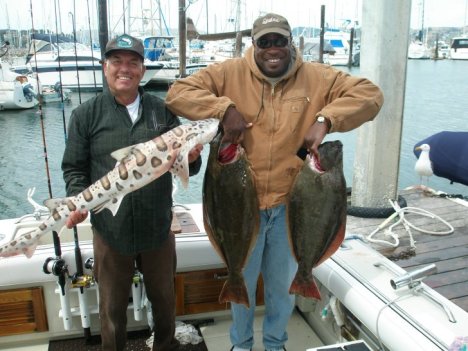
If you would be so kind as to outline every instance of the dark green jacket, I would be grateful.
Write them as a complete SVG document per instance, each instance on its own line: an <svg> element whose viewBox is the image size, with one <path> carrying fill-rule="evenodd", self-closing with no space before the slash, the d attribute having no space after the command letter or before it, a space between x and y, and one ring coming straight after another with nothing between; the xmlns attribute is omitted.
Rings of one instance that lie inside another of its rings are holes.
<svg viewBox="0 0 468 351"><path fill-rule="evenodd" d="M62 168L68 196L76 195L115 167L117 161L110 156L113 151L135 144L147 141L166 132L180 124L179 119L166 108L163 100L140 89L141 102L137 121L133 125L125 106L118 104L110 93L104 93L92 98L79 106L72 112L68 129L68 138L62 162ZM91 222L107 243L123 254L134 254L144 250L157 248L168 236L172 219L172 174L168 172L144 187L125 196L115 217L106 209L97 214L91 213ZM197 173L201 163L201 157L195 165L191 165L191 173Z"/></svg>

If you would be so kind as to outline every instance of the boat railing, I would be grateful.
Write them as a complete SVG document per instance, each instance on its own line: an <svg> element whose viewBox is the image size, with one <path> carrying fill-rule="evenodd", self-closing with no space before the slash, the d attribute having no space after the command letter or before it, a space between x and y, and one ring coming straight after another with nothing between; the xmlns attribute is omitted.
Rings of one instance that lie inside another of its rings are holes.
<svg viewBox="0 0 468 351"><path fill-rule="evenodd" d="M28 189L27 199L29 203L33 206L34 210L33 213L24 215L17 220L16 223L17 225L26 219L33 218L37 221L39 221L44 218L42 217L47 217L51 214L48 208L44 206L40 205L32 198L34 194L35 190L35 187Z"/></svg>

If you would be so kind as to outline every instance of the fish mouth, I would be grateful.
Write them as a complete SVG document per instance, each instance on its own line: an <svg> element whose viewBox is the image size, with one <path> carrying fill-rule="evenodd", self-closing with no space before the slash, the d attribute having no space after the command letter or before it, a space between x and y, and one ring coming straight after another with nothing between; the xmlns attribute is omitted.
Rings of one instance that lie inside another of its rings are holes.
<svg viewBox="0 0 468 351"><path fill-rule="evenodd" d="M321 165L319 158L317 158L314 154L312 155L307 155L307 157L309 164L310 168L317 173L321 174L325 173L325 171Z"/></svg>
<svg viewBox="0 0 468 351"><path fill-rule="evenodd" d="M221 164L227 164L236 162L239 158L241 154L241 150L238 144L228 143L224 143L220 145L218 153L218 162Z"/></svg>

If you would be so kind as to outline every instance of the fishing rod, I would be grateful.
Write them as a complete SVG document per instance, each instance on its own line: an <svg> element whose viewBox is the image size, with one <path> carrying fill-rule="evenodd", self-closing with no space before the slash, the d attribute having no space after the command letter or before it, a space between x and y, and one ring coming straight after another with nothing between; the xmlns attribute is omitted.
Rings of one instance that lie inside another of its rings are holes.
<svg viewBox="0 0 468 351"><path fill-rule="evenodd" d="M76 71L77 75L77 82L78 88L79 104L83 103L82 102L81 97L81 90L79 72L78 62L77 51L76 29L75 17L76 11L76 4L75 0L73 2L73 14L72 12L68 12L69 16L73 17L72 18L73 36L74 44L75 64Z"/></svg>
<svg viewBox="0 0 468 351"><path fill-rule="evenodd" d="M66 278L68 275L68 266L62 256L61 245L59 236L56 231L52 231L55 255L55 258L51 257L47 258L44 263L43 268L44 273L49 274L53 274L57 276L58 284L61 290L60 299L62 310L62 317L65 330L70 330L72 326L72 318L69 300L69 295L66 286ZM39 109L44 157L47 178L47 182L49 194L49 198L53 198L52 193L51 180L48 159L47 146L45 134L44 115L41 102L39 102ZM34 18L32 8L32 0L30 0L31 23L33 34L34 32ZM34 53L37 53L35 40L32 41ZM35 63L36 72L38 73L37 58L36 56ZM37 79L37 84L39 89L39 79Z"/></svg>
<svg viewBox="0 0 468 351"><path fill-rule="evenodd" d="M66 289L67 281L69 274L68 266L62 255L60 239L57 232L52 231L55 255L55 258L51 257L47 258L43 266L44 273L56 275L61 292L60 298L62 309L62 317L65 330L70 330L72 326L72 319L68 289ZM77 268L77 272L72 280L74 287L79 286L80 290L79 296L80 312L85 337L88 341L91 335L90 330L90 321L88 301L84 287L89 287L93 278L83 275L83 266L81 252L79 245L77 230L75 225L74 229L75 247L75 260ZM42 102L39 102L39 106L42 136L49 194L49 198L53 198L47 151L47 145L45 135L44 116L42 106ZM65 117L63 105L63 90L61 91L64 131L65 139L67 139ZM60 63L59 39L57 33L57 46L59 61L59 68L60 86L62 82ZM32 0L30 0L30 8L33 33L34 31L34 20L32 8ZM33 40L33 48L35 53L37 52L35 42ZM36 71L38 73L37 57L35 61ZM76 34L74 31L75 37L75 56L76 54ZM56 6L55 7L55 13L57 17ZM58 26L56 22L56 30ZM39 79L37 84L39 85Z"/></svg>
<svg viewBox="0 0 468 351"><path fill-rule="evenodd" d="M88 23L89 35L90 40L91 58L92 65L93 71L93 76L95 91L95 95L97 95L97 91L96 72L94 60L93 43L91 24L90 17L90 13L89 0L87 0Z"/></svg>
<svg viewBox="0 0 468 351"><path fill-rule="evenodd" d="M79 292L78 296L79 300L80 312L81 319L84 335L86 341L89 341L91 337L90 324L90 317L88 300L87 295L87 290L91 285L93 281L92 276L84 274L81 250L79 245L78 232L76 225L73 227L74 237L74 250L76 267L77 271L72 278L72 287L79 287Z"/></svg>
<svg viewBox="0 0 468 351"><path fill-rule="evenodd" d="M125 0L122 0L122 6L123 22L123 33L126 33L126 29L125 16L126 18L125 13L126 13Z"/></svg>
<svg viewBox="0 0 468 351"><path fill-rule="evenodd" d="M87 295L87 290L92 282L92 277L84 274L83 267L82 256L79 241L77 226L73 226L74 242L74 252L76 268L76 273L71 278L71 287L80 289L78 295L80 310L81 322L84 334L85 340L89 341L91 337L89 307ZM69 12L72 18L74 42L75 63L77 74L77 79L79 99L79 103L81 104L81 90L78 65L77 49L76 30L75 16L76 10L76 4L74 0L73 5L73 13ZM65 116L63 122L65 133L65 139L67 139L66 132L66 127ZM62 91L62 106L63 104L63 88ZM88 6L88 12L89 10L89 4ZM60 63L60 56L59 61Z"/></svg>
<svg viewBox="0 0 468 351"><path fill-rule="evenodd" d="M62 116L62 120L63 124L64 134L65 142L67 138L67 133L65 115L64 103L63 90L62 73L60 55L60 50L58 30L57 13L57 0L55 0L54 3L55 20L57 48L58 64L59 79L60 89L61 104ZM54 90L57 90L57 86L54 86ZM59 9L59 15L61 19L60 12L60 7Z"/></svg>
<svg viewBox="0 0 468 351"><path fill-rule="evenodd" d="M49 193L49 197L52 198L52 193L51 180L48 159L47 148L45 134L44 117L43 112L42 105L43 104L39 103L39 111L41 127L42 136L42 140L44 155L45 167L46 165L47 184ZM35 32L34 25L34 20L32 8L32 0L30 0L31 25L33 33ZM36 52L36 44L34 40L32 42L34 52ZM35 62L36 72L38 72L37 61L36 57ZM39 79L37 79L37 85L39 90Z"/></svg>
<svg viewBox="0 0 468 351"><path fill-rule="evenodd" d="M72 317L69 299L68 289L65 289L66 285L66 278L68 275L68 266L62 256L60 240L58 233L56 231L52 231L54 244L55 258L49 256L45 261L43 267L43 272L47 274L52 274L58 277L58 284L61 290L60 299L62 310L62 317L64 325L64 330L70 330L72 326Z"/></svg>

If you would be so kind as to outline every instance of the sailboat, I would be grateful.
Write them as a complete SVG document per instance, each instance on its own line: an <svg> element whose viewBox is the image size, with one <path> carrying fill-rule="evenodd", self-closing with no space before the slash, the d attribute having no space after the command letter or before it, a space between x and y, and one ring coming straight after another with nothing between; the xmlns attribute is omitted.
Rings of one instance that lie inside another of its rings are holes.
<svg viewBox="0 0 468 351"><path fill-rule="evenodd" d="M428 37L424 35L424 10L425 2L426 1L422 0L421 7L422 7L421 16L421 28L418 33L418 34L410 43L408 49L408 59L431 59L431 52L427 45L427 43L424 39Z"/></svg>

